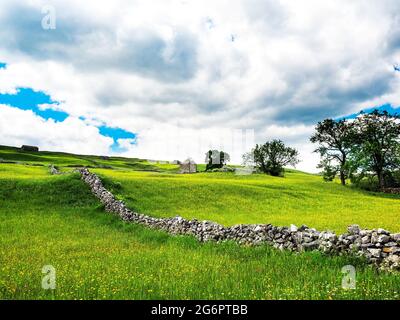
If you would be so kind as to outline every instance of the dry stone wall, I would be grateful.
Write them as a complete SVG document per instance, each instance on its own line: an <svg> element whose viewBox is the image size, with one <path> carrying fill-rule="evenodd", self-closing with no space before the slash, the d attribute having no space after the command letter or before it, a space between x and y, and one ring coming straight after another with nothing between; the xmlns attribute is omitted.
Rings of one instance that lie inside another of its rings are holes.
<svg viewBox="0 0 400 320"><path fill-rule="evenodd" d="M268 244L278 249L300 252L310 250L317 250L329 254L352 254L364 257L371 263L381 269L391 271L400 270L400 233L392 234L385 229L361 230L358 225L349 225L347 233L339 235L329 231L321 231L305 226L297 227L293 224L289 227L281 227L268 224L244 224L228 227L209 221L188 220L179 216L171 218L157 218L134 212L126 207L122 201L116 199L113 194L104 187L100 178L96 175L90 172L87 168L79 169L82 178L90 187L95 196L104 204L106 211L117 214L125 221L139 223L154 228L164 230L172 234L187 235L193 235L200 241L220 241L233 240L240 244L253 245Z"/></svg>

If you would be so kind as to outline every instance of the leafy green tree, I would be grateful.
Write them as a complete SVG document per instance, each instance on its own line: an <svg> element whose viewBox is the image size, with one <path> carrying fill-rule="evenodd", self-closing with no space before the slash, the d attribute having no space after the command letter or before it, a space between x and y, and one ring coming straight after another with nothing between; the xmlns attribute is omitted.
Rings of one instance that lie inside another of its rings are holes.
<svg viewBox="0 0 400 320"><path fill-rule="evenodd" d="M249 167L255 167L254 159L254 155L253 150L248 152L247 152L242 155L242 165Z"/></svg>
<svg viewBox="0 0 400 320"><path fill-rule="evenodd" d="M319 153L322 159L319 167L323 168L323 174L331 175L335 173L339 173L342 186L346 184L346 179L348 176L348 156L354 144L354 137L355 139L353 124L343 119L343 120L336 121L332 119L326 119L323 121L318 123L315 129L315 132L309 140L313 143L318 143L318 148L314 151Z"/></svg>
<svg viewBox="0 0 400 320"><path fill-rule="evenodd" d="M288 147L280 140L273 140L260 145L256 145L252 151L254 164L258 169L265 173L269 174L273 176L283 176L284 172L284 166L290 165L295 166L299 162L298 157L298 152L296 149Z"/></svg>
<svg viewBox="0 0 400 320"><path fill-rule="evenodd" d="M338 167L337 165L332 165L329 160L325 159L321 160L320 164L317 167L323 170L322 171L323 180L327 182L333 181L338 173L339 172Z"/></svg>
<svg viewBox="0 0 400 320"><path fill-rule="evenodd" d="M370 113L361 113L354 122L357 132L353 157L360 171L364 173L373 172L376 176L381 189L385 187L385 177L392 171L400 167L400 119L397 114L392 115L385 111L374 110Z"/></svg>
<svg viewBox="0 0 400 320"><path fill-rule="evenodd" d="M217 168L222 168L226 163L230 161L230 156L227 152L215 150L209 150L206 154L206 160L205 158L206 166L206 171L209 170Z"/></svg>

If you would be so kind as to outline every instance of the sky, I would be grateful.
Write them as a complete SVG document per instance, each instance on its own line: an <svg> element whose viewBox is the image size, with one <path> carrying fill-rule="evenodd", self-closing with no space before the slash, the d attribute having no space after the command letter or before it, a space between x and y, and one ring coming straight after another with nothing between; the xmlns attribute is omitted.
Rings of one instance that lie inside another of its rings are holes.
<svg viewBox="0 0 400 320"><path fill-rule="evenodd" d="M314 173L319 159L309 139L317 122L327 118L352 117L360 111L378 107L394 110L400 105L400 16L396 0L325 0L278 1L264 0L195 1L190 0L114 1L20 1L1 0L0 8L0 144L18 146L25 144L38 145L40 149L102 155L115 155L164 160L183 160L189 157L204 163L205 153L210 148L223 149L231 154L232 163L240 163L242 154L250 150L255 144L277 138L300 151L300 162L296 168Z"/></svg>

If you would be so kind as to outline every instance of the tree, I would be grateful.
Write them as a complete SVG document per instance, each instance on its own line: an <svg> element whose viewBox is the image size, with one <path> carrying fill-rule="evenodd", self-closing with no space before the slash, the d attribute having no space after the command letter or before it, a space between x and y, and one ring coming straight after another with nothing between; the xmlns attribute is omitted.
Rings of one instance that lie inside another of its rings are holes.
<svg viewBox="0 0 400 320"><path fill-rule="evenodd" d="M381 189L385 187L385 176L395 169L399 168L400 164L400 119L397 114L392 115L385 111L375 110L367 114L361 112L354 122L357 132L354 153L354 158L360 170L364 172L374 172L378 179L379 186Z"/></svg>
<svg viewBox="0 0 400 320"><path fill-rule="evenodd" d="M331 174L339 172L342 186L346 184L346 179L348 176L348 156L354 144L354 133L353 124L343 120L336 121L332 119L326 119L323 121L318 123L314 131L316 131L310 139L311 143L318 143L318 148L313 152L318 152L322 159L320 165L324 170L322 172Z"/></svg>
<svg viewBox="0 0 400 320"><path fill-rule="evenodd" d="M337 166L336 165L332 165L330 161L329 160L325 158L324 160L323 158L317 167L321 169L322 169L322 176L324 181L329 182L334 180L339 171Z"/></svg>
<svg viewBox="0 0 400 320"><path fill-rule="evenodd" d="M248 152L247 152L242 155L242 165L246 166L247 167L255 167L254 158L254 154L253 150Z"/></svg>
<svg viewBox="0 0 400 320"><path fill-rule="evenodd" d="M298 157L298 151L292 148L288 147L280 140L273 140L260 145L256 145L252 151L254 164L258 169L265 173L269 174L273 176L283 176L284 170L284 166L290 165L295 166L299 162Z"/></svg>
<svg viewBox="0 0 400 320"><path fill-rule="evenodd" d="M213 150L209 150L206 154L206 160L205 158L206 166L206 171L209 170L216 168L222 168L226 163L230 161L230 155L227 153L223 151Z"/></svg>

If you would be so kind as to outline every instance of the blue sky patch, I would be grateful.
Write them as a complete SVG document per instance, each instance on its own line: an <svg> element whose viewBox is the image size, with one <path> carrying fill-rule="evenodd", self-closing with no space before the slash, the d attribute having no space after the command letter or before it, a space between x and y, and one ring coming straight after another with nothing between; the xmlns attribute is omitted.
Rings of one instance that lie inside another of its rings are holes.
<svg viewBox="0 0 400 320"><path fill-rule="evenodd" d="M127 148L121 147L119 143L115 140L114 139L114 143L110 146L112 147L110 147L111 151L118 153L120 153L128 151Z"/></svg>
<svg viewBox="0 0 400 320"><path fill-rule="evenodd" d="M137 135L133 133L120 128L112 127L108 127L104 125L99 127L98 127L101 135L113 138L114 142L112 146L111 145L111 150L115 152L122 152L127 151L126 148L121 147L117 141L119 139L135 139ZM131 143L135 145L135 142Z"/></svg>
<svg viewBox="0 0 400 320"><path fill-rule="evenodd" d="M111 137L116 140L119 139L135 139L136 137L136 135L135 134L120 128L110 127L104 125L99 127L98 126L100 133L101 134L108 137Z"/></svg>
<svg viewBox="0 0 400 320"><path fill-rule="evenodd" d="M51 97L45 93L40 91L35 91L29 88L18 88L16 94L0 94L0 104L3 104L23 110L30 110L39 116L47 120L52 119L58 122L64 121L68 116L66 112L50 109L41 110L39 106L43 104L48 104L57 106L60 102L53 101Z"/></svg>
<svg viewBox="0 0 400 320"><path fill-rule="evenodd" d="M63 122L69 115L65 112L52 109L46 109L42 110L39 106L45 104L57 106L61 103L54 101L49 95L41 91L35 91L30 88L17 88L17 94L0 94L0 104L9 105L9 106L23 110L31 110L37 115L47 120L52 119L58 122ZM136 134L119 128L103 125L98 127L100 134L107 137L111 137L114 141L113 145L111 146L111 150L115 152L123 152L127 150L120 146L117 140L120 139L136 139ZM82 116L78 118L83 121L86 118Z"/></svg>
<svg viewBox="0 0 400 320"><path fill-rule="evenodd" d="M371 112L376 109L380 111L386 111L390 114L394 114L399 113L400 110L399 107L394 107L390 104L386 104L379 106L360 110L360 112L363 111L364 113L368 113ZM343 117L337 118L334 120L349 119L354 119L360 114L358 113L354 113Z"/></svg>

